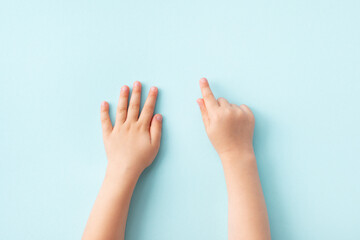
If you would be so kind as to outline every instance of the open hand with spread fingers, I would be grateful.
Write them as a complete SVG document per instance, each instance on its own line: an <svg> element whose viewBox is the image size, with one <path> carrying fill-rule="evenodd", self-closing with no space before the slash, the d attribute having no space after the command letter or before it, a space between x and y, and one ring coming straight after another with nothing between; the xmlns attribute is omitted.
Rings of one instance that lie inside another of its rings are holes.
<svg viewBox="0 0 360 240"><path fill-rule="evenodd" d="M108 163L105 178L90 215L82 239L85 240L112 239L124 239L126 223L130 201L136 184L140 175L146 167L152 163L158 152L160 145L162 122L162 116L159 114L154 115L154 111L158 90L155 86L151 88L141 113L140 114L141 87L141 83L137 81L134 84L129 104L128 101L130 91L128 85L121 88L119 100L116 113L116 120L113 127L111 123L109 113L109 105L106 101L101 104L101 110L100 114L103 133L103 137Z"/></svg>
<svg viewBox="0 0 360 240"><path fill-rule="evenodd" d="M122 169L133 172L137 174L141 172L152 163L158 152L160 145L162 121L162 116L159 114L153 115L157 97L158 91L157 87L151 87L147 98L143 108L139 116L141 94L141 82L135 81L129 104L128 101L130 91L128 86L123 86L121 89L116 114L116 120L113 127L109 115L109 103L103 102L101 106L101 120L103 132L103 138L108 160L108 168Z"/></svg>

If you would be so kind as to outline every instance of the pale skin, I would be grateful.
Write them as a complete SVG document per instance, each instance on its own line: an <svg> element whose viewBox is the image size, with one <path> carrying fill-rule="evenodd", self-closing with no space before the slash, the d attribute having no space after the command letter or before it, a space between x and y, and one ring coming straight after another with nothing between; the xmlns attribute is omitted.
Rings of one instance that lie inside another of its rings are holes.
<svg viewBox="0 0 360 240"><path fill-rule="evenodd" d="M152 87L140 114L141 83L135 81L129 104L128 99L130 90L127 86L123 86L120 92L115 124L112 126L109 115L109 106L107 102L103 102L101 106L101 119L104 143L108 161L105 178L88 220L82 239L86 240L93 239L124 239L127 215L132 194L138 179L143 170L152 163L158 152L161 138L162 116L159 114L153 115L158 91L156 87ZM245 105L238 106L230 103L224 98L215 99L206 79L202 78L199 83L203 97L197 100L199 105L207 134L221 160L224 170L228 193L229 223L229 240L247 239L254 240L260 240L271 239L267 212L259 177L252 143L255 120L251 110Z"/></svg>
<svg viewBox="0 0 360 240"><path fill-rule="evenodd" d="M84 240L117 239L124 239L124 236L130 200L137 181L142 171L152 163L159 149L160 145L162 122L162 116L159 114L153 115L158 91L156 87L151 88L143 108L140 115L141 82L135 82L133 88L129 104L128 105L129 89L128 85L121 88L116 115L116 120L113 127L109 115L109 103L103 102L101 106L101 119L103 134L103 139L108 161L105 178L88 220L82 239Z"/></svg>
<svg viewBox="0 0 360 240"><path fill-rule="evenodd" d="M207 79L203 78L200 81L200 86L203 98L197 100L201 113L207 134L213 146L217 152L221 160L223 166L228 194L228 240L235 240L243 239L250 240L266 240L271 238L266 206L262 190L257 168L256 160L253 148L253 135L255 123L255 118L250 108L243 104L239 106L230 103L224 98L215 98L211 90Z"/></svg>

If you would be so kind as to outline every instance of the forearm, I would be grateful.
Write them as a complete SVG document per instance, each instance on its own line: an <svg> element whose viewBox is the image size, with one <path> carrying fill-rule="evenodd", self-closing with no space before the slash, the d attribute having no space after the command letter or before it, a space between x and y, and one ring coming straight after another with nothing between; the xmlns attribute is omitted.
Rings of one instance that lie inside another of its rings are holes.
<svg viewBox="0 0 360 240"><path fill-rule="evenodd" d="M98 195L91 213L82 240L103 239L124 239L124 235L129 206L132 194L139 176L139 174L129 173L123 170L108 168L101 188Z"/></svg>
<svg viewBox="0 0 360 240"><path fill-rule="evenodd" d="M236 240L243 239L252 240L257 239L262 240L271 238L266 206L262 190L257 168L255 156L251 150L247 152L232 154L221 156L224 170L228 194L228 228L229 240Z"/></svg>

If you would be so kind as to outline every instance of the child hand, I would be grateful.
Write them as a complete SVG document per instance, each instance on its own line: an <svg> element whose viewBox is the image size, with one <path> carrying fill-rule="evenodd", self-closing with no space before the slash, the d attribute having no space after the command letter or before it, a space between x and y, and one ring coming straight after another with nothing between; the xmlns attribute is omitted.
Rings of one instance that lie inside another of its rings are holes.
<svg viewBox="0 0 360 240"><path fill-rule="evenodd" d="M135 81L129 105L128 107L129 87L124 85L121 89L116 114L116 121L113 128L109 115L109 103L103 102L101 106L101 120L103 132L103 138L108 161L108 170L115 170L115 174L120 170L140 175L142 171L152 163L158 152L160 145L162 122L162 117L159 113L153 116L158 90L155 86L151 88L143 108L139 117L141 90L141 82Z"/></svg>
<svg viewBox="0 0 360 240"><path fill-rule="evenodd" d="M255 120L254 116L250 109L244 104L239 106L229 103L226 99L222 98L215 99L206 78L202 78L200 81L200 86L203 97L197 100L200 108L203 120L207 134L213 146L220 156L235 153L233 154L253 153L253 147L252 145Z"/></svg>

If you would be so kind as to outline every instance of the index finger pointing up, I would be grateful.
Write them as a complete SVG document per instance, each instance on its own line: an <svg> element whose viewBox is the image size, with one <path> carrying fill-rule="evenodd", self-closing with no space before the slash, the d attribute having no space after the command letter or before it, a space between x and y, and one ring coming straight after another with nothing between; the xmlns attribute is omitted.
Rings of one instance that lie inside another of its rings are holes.
<svg viewBox="0 0 360 240"><path fill-rule="evenodd" d="M211 90L208 82L206 78L201 78L199 82L203 98L205 102L205 106L208 107L218 106L218 103L213 94Z"/></svg>

